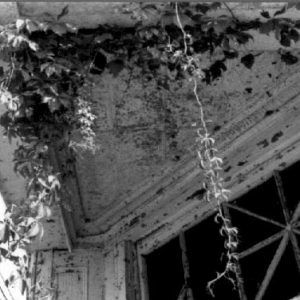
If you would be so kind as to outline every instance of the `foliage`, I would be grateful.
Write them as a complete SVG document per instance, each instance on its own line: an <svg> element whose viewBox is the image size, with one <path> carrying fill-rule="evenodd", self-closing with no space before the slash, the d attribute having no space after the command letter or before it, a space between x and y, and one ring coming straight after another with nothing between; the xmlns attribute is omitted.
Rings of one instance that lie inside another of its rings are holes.
<svg viewBox="0 0 300 300"><path fill-rule="evenodd" d="M220 175L222 160L217 155L213 139L207 131L202 104L197 95L197 86L200 81L210 84L222 75L226 68L226 60L239 58L243 65L250 70L256 58L251 52L240 57L239 47L254 39L248 30L254 30L266 35L273 33L275 37L283 47L288 47L299 40L300 21L280 17L291 7L299 9L299 4L286 4L272 16L266 11L261 12L262 18L248 21L240 21L229 8L229 14L212 17L209 12L220 9L221 3L187 3L158 5L142 4L129 11L136 22L134 27L125 28L121 27L101 26L95 29L77 29L61 21L62 17L69 12L66 6L58 16L45 23L27 19L19 19L15 23L0 28L0 58L7 63L7 68L0 68L1 83L0 100L8 108L0 121L9 139L16 138L20 143L14 154L15 170L27 180L27 194L23 204L17 207L12 204L0 226L0 245L1 257L6 257L15 263L18 268L18 274L13 276L9 283L21 277L23 284L23 291L30 291L27 247L33 238L42 234L42 219L50 217L52 205L62 201L65 187L64 180L69 174L52 166L58 151L65 151L70 163L74 162L75 150L79 148L95 151L96 147L94 139L93 124L95 119L89 100L89 90L93 82L93 76L100 76L104 69L108 69L116 76L125 68L139 67L144 77L157 79L178 80L185 78L191 79L194 86L193 90L201 112L197 143L200 167L204 170L208 199L212 195L218 202L218 220L222 221L222 232L227 238L227 264L225 272L219 274L217 278L227 275L229 271L234 271L236 240L236 231L224 216L220 204L228 197ZM280 57L286 64L294 64L299 60L289 51L280 48ZM145 25L143 21L150 14L157 14L161 16L158 23Z"/></svg>
<svg viewBox="0 0 300 300"><path fill-rule="evenodd" d="M238 241L237 236L238 232L237 228L231 226L230 221L224 214L221 204L229 199L230 190L225 188L221 174L223 161L217 154L218 150L215 146L215 140L209 133L207 127L207 122L204 115L204 109L201 101L198 95L198 82L205 76L201 66L201 57L195 55L189 50L190 45L191 35L187 34L182 24L178 9L178 5L176 4L176 9L177 21L182 33L184 45L183 51L176 50L178 51L172 54L185 63L181 67L190 74L190 80L193 84L193 92L200 111L199 124L197 127L197 137L196 141L197 145L197 152L199 161L199 165L204 174L204 178L203 186L206 192L207 201L216 201L217 207L217 213L215 219L215 221L221 224L220 235L225 236L226 260L225 270L217 274L216 278L210 281L207 286L210 293L214 296L212 287L215 282L224 277L230 280L235 285L235 276L237 269L237 265L236 265L238 257L235 251L237 249Z"/></svg>
<svg viewBox="0 0 300 300"><path fill-rule="evenodd" d="M17 267L17 274L11 276L8 285L21 278L22 282L22 292L29 291L28 281L29 277L27 247L32 239L43 234L42 220L51 216L51 207L61 202L63 188L60 183L66 174L52 166L58 149L69 149L69 155L73 155L71 149L78 147L76 141L72 140L72 132L79 131L81 135L81 144L90 149L94 148L92 124L95 118L90 109L85 96L80 89L83 85L88 85L86 73L89 68L90 62L83 60L81 65L70 50L68 44L67 33L74 34L76 29L67 24L58 21L67 11L66 7L56 19L51 22L41 23L28 20L17 20L15 24L9 25L2 28L0 33L1 49L1 57L8 66L7 70L2 70L1 89L1 103L5 105L7 110L1 117L0 122L8 139L17 138L20 143L14 154L14 163L15 171L25 178L27 183L26 189L27 193L26 198L20 206L12 205L8 210L0 226L1 256L13 261Z"/></svg>

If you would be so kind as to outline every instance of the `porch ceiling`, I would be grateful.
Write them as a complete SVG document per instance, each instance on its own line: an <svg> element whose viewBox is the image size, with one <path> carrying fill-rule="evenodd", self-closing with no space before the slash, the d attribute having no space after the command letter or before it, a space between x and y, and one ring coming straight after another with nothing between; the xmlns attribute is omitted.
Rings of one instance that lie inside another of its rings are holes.
<svg viewBox="0 0 300 300"><path fill-rule="evenodd" d="M194 146L196 136L193 124L199 122L199 109L193 94L191 84L187 82L170 83L165 89L158 89L154 81L147 82L125 69L116 78L107 70L99 77L95 78L95 86L92 91L93 107L97 115L96 128L98 149L95 155L84 153L78 157L77 170L83 202L82 210L87 224L77 229L80 235L96 234L105 232L120 220L143 204L141 199L146 194L156 191L156 195L172 193L172 189L163 191L163 179L169 178L175 182L187 163L196 159ZM236 124L249 114L262 111L258 109L273 102L273 108L260 118L267 118L280 109L292 87L300 78L300 63L288 66L280 60L278 53L274 51L255 51L256 61L251 69L247 69L237 60L232 60L222 79L218 80L212 85L199 87L199 95L204 105L206 118L210 120L209 129L216 137L219 145L225 150L232 138L241 135L248 129L246 123L237 128ZM248 162L240 162L241 166Z"/></svg>
<svg viewBox="0 0 300 300"><path fill-rule="evenodd" d="M76 166L79 191L73 206L74 225L79 237L103 234L125 219L124 227L134 226L138 223L141 228L157 224L172 213L184 207L183 202L175 208L172 202L173 185L180 180L185 181L186 186L193 185L189 190L198 189L199 180L188 180L190 174L195 172L196 166L194 146L195 137L195 128L191 125L199 121L199 111L189 82L166 83L165 89L158 89L156 81L146 81L135 68L131 71L124 69L116 76L111 68L106 70L100 76L94 75L95 86L91 89L93 110L97 116L95 127L98 150L94 155L86 152L80 153ZM246 54L251 50L256 57L254 65L249 69L242 65L239 60L231 60L223 77L212 85L199 87L199 95L204 103L206 118L212 121L209 125L209 129L215 136L223 152L227 150L233 140L239 137L258 123L281 110L283 105L294 95L300 94L298 83L300 79L300 63L289 66L282 62L277 51L279 44L273 37L255 35L255 41L240 50ZM137 4L85 2L25 2L13 3L0 3L0 24L15 20L17 16L46 19L51 15L58 15L65 5L69 4L69 13L64 20L80 27L96 27L100 24L106 24L122 26L132 26L135 22L126 11L127 5L137 6ZM259 17L262 9L276 10L282 3L228 3L236 15L245 18ZM46 243L36 246L41 248L64 247L60 222L56 220L51 230L54 238ZM225 168L229 170L251 162L251 152L248 161L238 161L234 167L226 159ZM168 207L161 210L161 215L157 216L160 205L165 205L165 201L169 201ZM290 10L287 16L297 17L299 11ZM3 182L8 193L16 188ZM157 16L151 15L145 22L155 22ZM296 56L300 55L297 45L292 51ZM276 145L277 141L267 145L265 151ZM0 163L0 179L5 177ZM228 14L228 10L222 9L217 14ZM148 215L143 211L143 207L147 207ZM254 151L260 148L262 144L258 144ZM13 180L11 173L7 181ZM284 137L278 136L279 143Z"/></svg>

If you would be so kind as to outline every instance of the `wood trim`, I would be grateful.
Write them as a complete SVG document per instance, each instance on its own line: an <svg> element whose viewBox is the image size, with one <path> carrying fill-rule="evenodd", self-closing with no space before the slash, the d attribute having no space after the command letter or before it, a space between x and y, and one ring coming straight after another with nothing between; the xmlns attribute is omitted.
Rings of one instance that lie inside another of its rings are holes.
<svg viewBox="0 0 300 300"><path fill-rule="evenodd" d="M286 198L284 192L282 180L280 175L278 171L274 171L274 176L277 189L277 190L282 208L286 224L289 224L290 222L291 216L289 215L289 211L288 211Z"/></svg>
<svg viewBox="0 0 300 300"><path fill-rule="evenodd" d="M279 227L280 228L285 228L286 226L280 223L269 218L265 217L243 208L238 206L234 204L229 203L225 203L225 207L226 206L233 209L238 211L255 218L272 224Z"/></svg>
<svg viewBox="0 0 300 300"><path fill-rule="evenodd" d="M144 300L149 300L149 288L148 284L147 267L146 261L145 257L138 252L137 252L139 271L140 290L141 299Z"/></svg>
<svg viewBox="0 0 300 300"><path fill-rule="evenodd" d="M275 99L269 102L262 107L258 107L247 117L240 121L234 121L231 128L226 129L222 136L227 135L231 137L231 142L226 138L221 148L226 147L221 154L226 162L231 162L235 165L230 171L224 174L225 181L232 190L233 197L236 198L259 183L271 176L274 169L281 169L299 159L300 139L300 122L299 118L300 106L300 100L299 87L293 86L282 96L284 100ZM169 230L174 225L174 221L183 218L181 226L190 226L191 222L196 223L207 210L214 206L198 199L190 199L187 203L186 199L201 187L202 176L195 162L182 166L178 173L168 176L167 181L162 180L159 186L152 186L150 193L143 194L137 199L138 207L134 207L131 200L126 209L129 213L107 231L93 236L78 238L79 245L95 245L104 243L108 244L110 239L114 238L136 241L147 237L155 231ZM264 114L270 108L280 107L279 111L264 119ZM282 136L279 142L273 137L282 129ZM269 140L268 147L261 146L262 139ZM249 161L242 166L238 166L238 161ZM96 221L88 226L101 226ZM156 189L164 191L168 190L168 193L158 193ZM165 218L163 214L168 211L172 211ZM160 221L156 222L157 217Z"/></svg>
<svg viewBox="0 0 300 300"><path fill-rule="evenodd" d="M272 278L275 270L280 261L281 258L288 244L289 240L289 232L286 231L280 243L279 247L278 247L274 256L269 266L263 281L255 298L255 300L261 300L263 297L268 286L268 285Z"/></svg>
<svg viewBox="0 0 300 300"><path fill-rule="evenodd" d="M58 266L57 268L56 266L54 273L56 289L58 286L58 275L61 274L66 273L66 274L70 273L70 270L78 273L82 276L83 297L83 298L79 300L88 300L88 268L86 267L70 267ZM59 298L56 299L59 300Z"/></svg>
<svg viewBox="0 0 300 300"><path fill-rule="evenodd" d="M125 270L126 300L139 300L140 298L140 287L139 274L137 256L137 251L136 247L134 243L130 241L125 241L124 248L125 246Z"/></svg>
<svg viewBox="0 0 300 300"><path fill-rule="evenodd" d="M270 244L283 237L285 230L283 230L269 237L262 241L261 241L253 246L242 252L238 254L239 259L241 259L257 251Z"/></svg>

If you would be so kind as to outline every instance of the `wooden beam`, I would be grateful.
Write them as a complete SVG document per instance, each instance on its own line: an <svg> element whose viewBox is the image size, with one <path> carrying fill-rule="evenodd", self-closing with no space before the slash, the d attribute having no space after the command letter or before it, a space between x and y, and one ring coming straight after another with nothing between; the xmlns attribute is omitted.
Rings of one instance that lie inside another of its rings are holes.
<svg viewBox="0 0 300 300"><path fill-rule="evenodd" d="M286 198L284 192L282 180L280 175L278 171L275 171L274 174L275 181L276 183L277 191L279 195L279 197L283 212L286 224L289 224L291 220L291 217L288 210Z"/></svg>
<svg viewBox="0 0 300 300"><path fill-rule="evenodd" d="M125 266L126 296L126 300L137 300L141 299L140 296L140 284L139 277L137 252L136 245L131 241L125 241L124 245L125 249Z"/></svg>
<svg viewBox="0 0 300 300"><path fill-rule="evenodd" d="M268 245L269 245L282 237L283 237L285 230L283 230L269 237L264 240L259 242L253 246L242 252L238 254L239 259L241 259L263 248Z"/></svg>
<svg viewBox="0 0 300 300"><path fill-rule="evenodd" d="M224 143L219 146L222 157L228 162L231 169L223 175L227 186L232 189L232 199L238 197L259 183L264 181L271 176L274 169L282 168L299 159L300 139L300 121L299 117L300 109L300 94L299 85L300 75L296 74L291 85L281 94L263 104L258 105L231 122L216 138ZM161 242L173 235L177 235L180 231L200 221L202 215L214 208L214 203L208 203L201 199L187 199L200 188L203 177L194 159L184 162L154 185L152 183L143 190L139 190L131 199L124 200L120 206L113 208L110 214L116 220L107 230L89 237L80 237L77 242L86 244L109 243L109 238L118 236L125 239L136 240L144 238L148 241L147 245L157 245L157 239ZM100 219L85 226L87 231L91 228L103 228L101 224L111 221L104 218ZM275 141L274 137L279 131L283 131L280 139ZM239 161L248 161L243 166L239 166ZM151 243L147 237L151 235L155 237ZM271 115L266 117L267 112L271 110L275 112ZM281 229L286 226L275 222ZM263 140L267 140L267 145L261 145ZM116 216L120 216L119 221Z"/></svg>
<svg viewBox="0 0 300 300"><path fill-rule="evenodd" d="M259 300L263 299L263 297L268 286L271 280L283 254L288 244L289 240L289 233L290 232L286 231L276 252L269 266L263 281L255 298L255 300Z"/></svg>
<svg viewBox="0 0 300 300"><path fill-rule="evenodd" d="M272 224L281 228L285 228L286 227L285 225L271 219L260 215L248 210L233 204L229 203L224 203L224 205L228 207L238 211L255 218Z"/></svg>

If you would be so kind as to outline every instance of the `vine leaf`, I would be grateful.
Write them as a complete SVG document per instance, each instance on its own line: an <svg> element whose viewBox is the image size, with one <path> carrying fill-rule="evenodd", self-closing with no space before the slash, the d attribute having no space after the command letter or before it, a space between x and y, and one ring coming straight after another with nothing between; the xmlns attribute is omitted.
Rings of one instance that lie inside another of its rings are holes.
<svg viewBox="0 0 300 300"><path fill-rule="evenodd" d="M52 25L50 28L53 32L60 36L61 36L67 33L68 31L68 30L67 26L63 23L59 23Z"/></svg>
<svg viewBox="0 0 300 300"><path fill-rule="evenodd" d="M26 21L26 28L30 34L31 33L39 30L39 26L34 22L28 19Z"/></svg>
<svg viewBox="0 0 300 300"><path fill-rule="evenodd" d="M6 243L8 241L9 237L9 228L7 223L5 223L0 225L0 242L2 243Z"/></svg>
<svg viewBox="0 0 300 300"><path fill-rule="evenodd" d="M291 29L289 33L290 38L296 43L298 42L299 38L299 34L297 30L293 29Z"/></svg>
<svg viewBox="0 0 300 300"><path fill-rule="evenodd" d="M41 231L41 225L37 222L35 222L31 227L27 235L30 238L36 237Z"/></svg>
<svg viewBox="0 0 300 300"><path fill-rule="evenodd" d="M233 59L238 57L238 51L236 50L231 49L228 51L224 50L223 52L225 57L228 59Z"/></svg>
<svg viewBox="0 0 300 300"><path fill-rule="evenodd" d="M290 47L291 45L291 41L289 33L288 33L284 31L282 31L280 37L280 44L286 47Z"/></svg>
<svg viewBox="0 0 300 300"><path fill-rule="evenodd" d="M209 10L210 9L209 5L205 4L197 4L195 7L197 11L203 13L201 14L206 14Z"/></svg>
<svg viewBox="0 0 300 300"><path fill-rule="evenodd" d="M263 11L260 13L262 17L263 16L265 18L269 19L270 17L270 15L268 11Z"/></svg>
<svg viewBox="0 0 300 300"><path fill-rule="evenodd" d="M254 56L253 54L249 54L244 56L241 58L241 63L246 67L249 69L251 69L254 63Z"/></svg>
<svg viewBox="0 0 300 300"><path fill-rule="evenodd" d="M67 4L62 10L60 14L57 16L57 20L60 20L61 18L69 13L69 9Z"/></svg>
<svg viewBox="0 0 300 300"><path fill-rule="evenodd" d="M16 27L18 31L22 30L23 29L25 25L25 21L22 19L18 19L16 22Z"/></svg>
<svg viewBox="0 0 300 300"><path fill-rule="evenodd" d="M287 5L284 5L281 9L276 11L273 16L274 17L278 15L280 15L286 12L287 8Z"/></svg>
<svg viewBox="0 0 300 300"><path fill-rule="evenodd" d="M1 257L6 257L8 254L8 250L4 249L5 248L0 247L0 263L1 261Z"/></svg>
<svg viewBox="0 0 300 300"><path fill-rule="evenodd" d="M287 65L291 65L296 63L298 62L298 58L290 53L291 52L283 52L285 53L281 53L281 60L287 64Z"/></svg>
<svg viewBox="0 0 300 300"><path fill-rule="evenodd" d="M273 20L268 20L267 22L261 23L259 29L260 33L268 35L274 28L274 24Z"/></svg>

